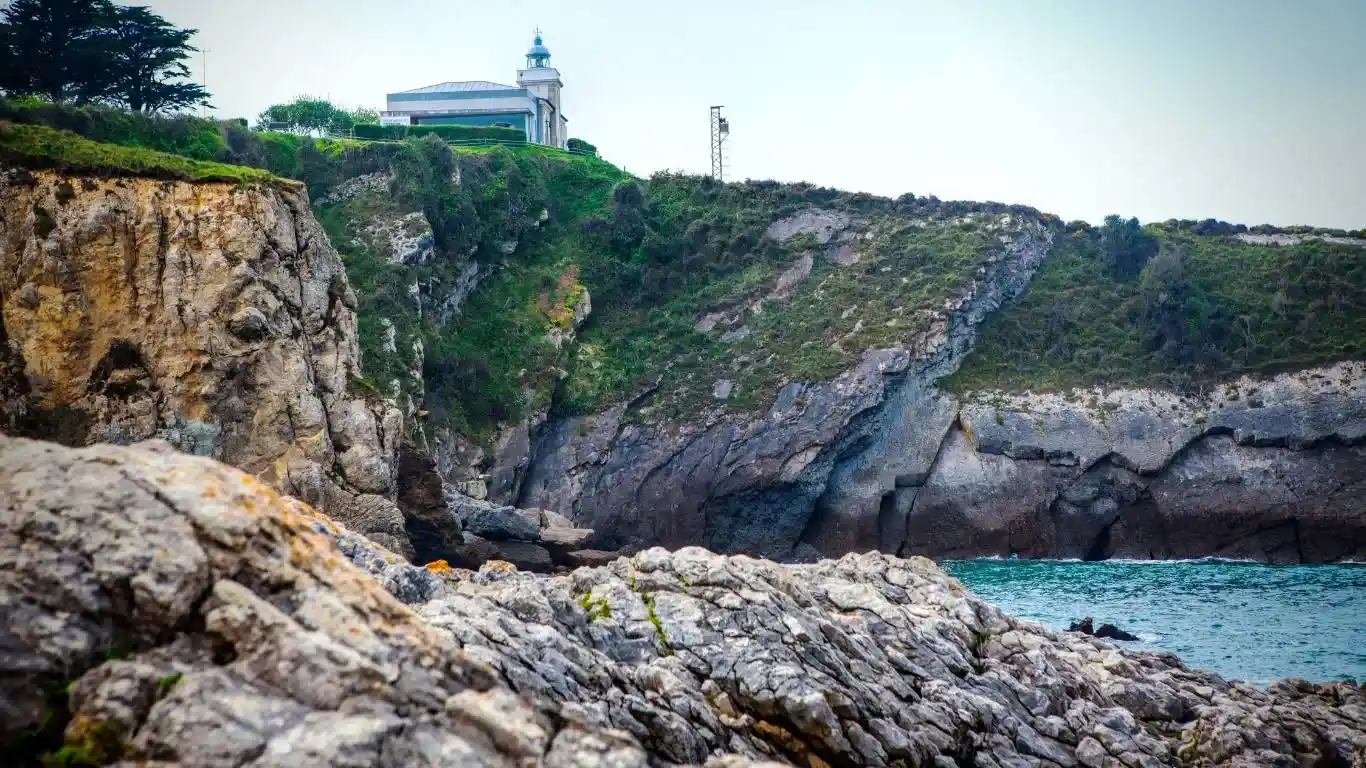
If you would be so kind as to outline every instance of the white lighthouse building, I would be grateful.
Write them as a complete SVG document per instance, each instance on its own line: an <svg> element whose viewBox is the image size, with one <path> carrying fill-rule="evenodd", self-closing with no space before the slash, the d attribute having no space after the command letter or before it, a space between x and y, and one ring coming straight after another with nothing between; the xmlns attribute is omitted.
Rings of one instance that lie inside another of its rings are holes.
<svg viewBox="0 0 1366 768"><path fill-rule="evenodd" d="M505 125L526 131L529 142L565 148L568 140L567 121L562 108L563 83L559 71L550 65L551 55L538 31L526 56L526 68L518 71L515 87L486 81L452 81L387 95L382 121L389 124L401 122L419 125Z"/></svg>

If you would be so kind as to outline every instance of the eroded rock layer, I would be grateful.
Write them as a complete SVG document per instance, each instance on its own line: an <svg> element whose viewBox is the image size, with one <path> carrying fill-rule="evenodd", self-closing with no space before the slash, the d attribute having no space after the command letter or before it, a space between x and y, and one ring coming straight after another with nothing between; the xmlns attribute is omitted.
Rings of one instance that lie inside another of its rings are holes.
<svg viewBox="0 0 1366 768"><path fill-rule="evenodd" d="M1172 655L1123 651L1093 637L1055 632L991 608L926 560L871 553L796 567L702 551L653 549L602 567L551 578L492 564L477 572L418 568L229 467L176 452L166 445L72 449L25 440L0 439L0 703L7 740L39 727L24 749L57 748L43 739L63 727L66 753L97 764L120 760L170 766L403 765L742 765L754 759L808 765L1066 766L1257 765L1359 765L1366 761L1366 695L1353 683L1276 682L1264 690L1186 668Z"/></svg>

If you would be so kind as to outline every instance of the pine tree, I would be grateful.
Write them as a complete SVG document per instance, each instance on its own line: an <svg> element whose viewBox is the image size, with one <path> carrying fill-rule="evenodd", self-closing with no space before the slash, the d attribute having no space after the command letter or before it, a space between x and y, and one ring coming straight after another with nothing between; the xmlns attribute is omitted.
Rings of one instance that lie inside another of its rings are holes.
<svg viewBox="0 0 1366 768"><path fill-rule="evenodd" d="M208 103L209 94L200 86L188 81L190 73L184 61L196 50L188 41L197 31L178 29L145 7L120 7L107 0L15 0L0 11L0 89L10 95L40 96L55 102L72 101L81 102L100 101L135 111L171 110Z"/></svg>
<svg viewBox="0 0 1366 768"><path fill-rule="evenodd" d="M156 112L208 104L209 94L199 85L188 81L190 73L185 61L196 49L188 43L197 30L177 28L144 7L119 7L116 11L108 47L111 54L113 78L103 98L112 104L134 111Z"/></svg>
<svg viewBox="0 0 1366 768"><path fill-rule="evenodd" d="M87 100L103 91L108 85L108 51L101 33L116 11L110 0L15 0L0 11L0 89L11 95L39 96L54 101Z"/></svg>

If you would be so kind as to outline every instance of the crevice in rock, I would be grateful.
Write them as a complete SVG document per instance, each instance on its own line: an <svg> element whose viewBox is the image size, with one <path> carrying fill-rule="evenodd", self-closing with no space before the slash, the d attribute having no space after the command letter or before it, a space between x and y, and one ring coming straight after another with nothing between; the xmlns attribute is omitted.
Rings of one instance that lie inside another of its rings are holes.
<svg viewBox="0 0 1366 768"><path fill-rule="evenodd" d="M1110 537L1114 522L1112 522L1103 527L1081 559L1088 562L1102 561L1108 559L1109 555L1107 553L1110 546Z"/></svg>
<svg viewBox="0 0 1366 768"><path fill-rule="evenodd" d="M1306 562L1304 545L1301 536L1299 519L1293 516L1289 521L1292 527L1296 553L1298 562L1302 563Z"/></svg>

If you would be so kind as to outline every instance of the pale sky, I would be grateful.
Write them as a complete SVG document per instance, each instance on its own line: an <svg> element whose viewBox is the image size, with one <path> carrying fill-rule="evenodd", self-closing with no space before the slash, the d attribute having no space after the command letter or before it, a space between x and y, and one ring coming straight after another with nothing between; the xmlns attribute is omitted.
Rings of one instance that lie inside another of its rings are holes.
<svg viewBox="0 0 1366 768"><path fill-rule="evenodd" d="M708 106L722 103L731 122L728 177L800 181L891 196L904 193L1027 204L1062 216L1097 221L1111 212L1152 220L1213 217L1240 223L1366 228L1366 0L687 0L141 0L176 25L200 28L196 43L209 50L207 80L220 117L250 116L299 94L323 95L344 106L383 107L384 94L450 80L483 79L512 84L538 25L562 75L570 134L595 143L606 158L640 176L662 169L708 172Z"/></svg>

